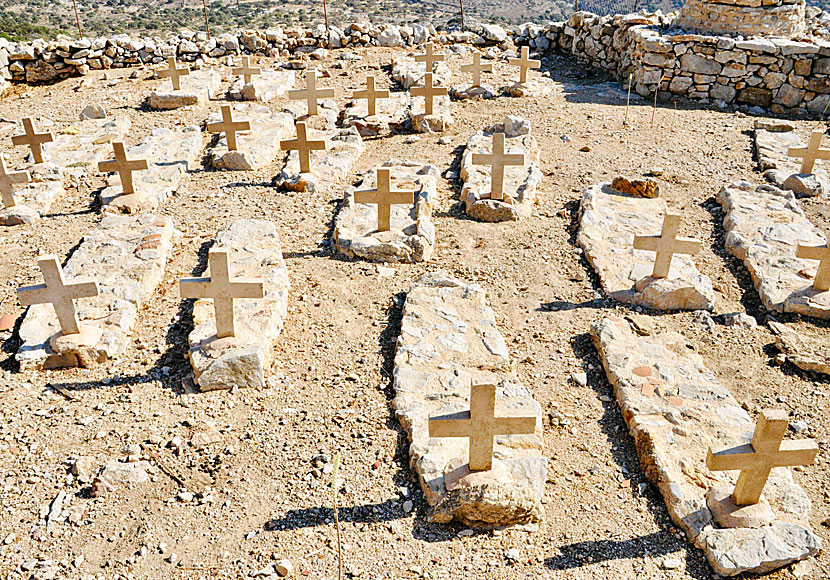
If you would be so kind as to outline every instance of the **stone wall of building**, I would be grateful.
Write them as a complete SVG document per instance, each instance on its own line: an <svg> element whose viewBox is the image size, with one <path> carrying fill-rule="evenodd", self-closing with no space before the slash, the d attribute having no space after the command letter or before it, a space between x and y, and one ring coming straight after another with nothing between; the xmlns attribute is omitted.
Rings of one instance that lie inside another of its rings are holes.
<svg viewBox="0 0 830 580"><path fill-rule="evenodd" d="M685 0L676 24L688 31L706 34L718 34L752 36L780 36L788 38L800 37L806 30L805 20L806 6L804 0Z"/></svg>

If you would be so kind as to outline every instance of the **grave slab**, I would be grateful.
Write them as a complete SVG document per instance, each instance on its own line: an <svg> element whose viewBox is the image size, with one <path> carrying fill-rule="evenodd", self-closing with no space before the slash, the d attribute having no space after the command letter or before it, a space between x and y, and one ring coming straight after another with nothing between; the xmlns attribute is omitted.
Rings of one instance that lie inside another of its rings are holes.
<svg viewBox="0 0 830 580"><path fill-rule="evenodd" d="M378 205L355 202L355 190L377 189L377 170L372 170L357 187L350 187L346 189L343 203L335 221L333 240L337 250L349 257L359 257L376 262L404 262L409 263L425 261L431 257L435 241L435 229L431 217L431 207L435 205L436 188L440 173L437 167L410 161L390 160L382 166L390 170L394 190L413 191L415 203L408 205L392 205L391 210L391 231L378 231Z"/></svg>
<svg viewBox="0 0 830 580"><path fill-rule="evenodd" d="M467 214L473 218L489 222L514 221L529 217L536 202L537 189L543 177L539 166L540 150L537 143L530 133L530 123L516 117L508 117L505 123L496 124L476 133L468 140L461 164L460 177L464 183L460 196L465 203ZM473 163L474 155L491 154L493 150L493 137L495 133L505 133L505 152L509 154L524 155L524 166L505 166L503 182L503 199L491 199L491 167L487 165L478 165Z"/></svg>
<svg viewBox="0 0 830 580"><path fill-rule="evenodd" d="M189 356L196 383L202 391L240 387L263 387L265 374L269 368L274 354L274 345L281 333L287 312L289 280L275 223L265 220L242 219L233 222L218 232L212 249L228 251L230 272L233 277L263 280L264 298L235 300L233 305L236 331L234 337L218 338L213 299L200 299L195 302L193 310L194 329L189 336Z"/></svg>
<svg viewBox="0 0 830 580"><path fill-rule="evenodd" d="M528 82L516 82L504 87L504 92L507 96L514 97L540 97L550 95L553 91L555 84L552 80L546 77L530 79Z"/></svg>
<svg viewBox="0 0 830 580"><path fill-rule="evenodd" d="M307 105L305 101L289 101L280 105L283 111L289 113L293 118L295 122L302 121L306 123L309 128L319 130L330 130L335 128L339 117L339 113L336 101L332 99L323 99L318 101L317 105L318 111L316 115L310 116L307 113Z"/></svg>
<svg viewBox="0 0 830 580"><path fill-rule="evenodd" d="M376 103L376 112L373 116L368 113L368 101L364 99L354 100L344 111L342 127L355 127L362 137L386 136L394 132L403 130L408 119L411 106L411 97L406 93L392 93L389 98L378 99Z"/></svg>
<svg viewBox="0 0 830 580"><path fill-rule="evenodd" d="M435 522L447 523L455 519L468 527L493 527L534 523L544 518L542 502L548 460L543 455L541 408L532 395L510 372L511 363L505 342L495 323L495 313L486 304L485 293L479 285L465 283L440 271L422 277L413 284L405 303L400 336L397 342L394 369L394 387L396 395L392 403L398 419L409 436L411 466L416 473ZM536 416L536 428L533 434L495 437L492 469L485 471L470 472L468 464L468 439L429 436L429 417L468 410L472 380L496 385L496 414L500 416Z"/></svg>
<svg viewBox="0 0 830 580"><path fill-rule="evenodd" d="M24 186L16 188L14 194L15 206L0 208L0 225L11 226L31 223L40 218L49 211L54 200L64 192L64 183L60 178L50 179L43 179L42 174L39 181L34 181Z"/></svg>
<svg viewBox="0 0 830 580"><path fill-rule="evenodd" d="M148 170L133 173L135 194L124 194L120 178L117 173L108 177L108 185L100 194L102 205L102 211L110 213L135 213L146 210L153 210L159 206L185 182L189 173L199 165L202 146L202 134L198 126L190 126L180 130L176 129L160 128L156 129L137 146L129 150L127 158L148 160Z"/></svg>
<svg viewBox="0 0 830 580"><path fill-rule="evenodd" d="M258 169L272 162L281 151L280 142L290 137L294 130L294 121L292 115L286 112L272 112L268 106L255 104L242 104L233 106L234 118L240 121L250 121L251 131L242 132L237 138L237 150L228 151L227 137L223 135L209 153L209 162L212 167L219 169L251 171ZM221 114L217 112L210 115L208 123L221 122Z"/></svg>
<svg viewBox="0 0 830 580"><path fill-rule="evenodd" d="M801 174L801 161L797 158L788 156L788 151L792 148L802 148L804 143L800 136L794 131L793 127L785 123L757 122L755 128L755 151L759 169L767 180L778 188L791 191L798 197L813 197L830 192L830 178L822 162L817 161L809 174Z"/></svg>
<svg viewBox="0 0 830 580"><path fill-rule="evenodd" d="M63 270L67 278L86 277L98 281L99 296L77 300L76 307L78 319L84 327L95 331L86 336L99 336L96 344L86 345L70 341L55 343L62 332L52 304L39 304L29 307L20 328L21 345L15 357L22 370L73 367L90 367L121 355L128 346L130 335L143 304L151 297L162 278L175 233L172 222L169 218L144 213L137 215L106 215L94 230L85 236L81 244L73 253Z"/></svg>
<svg viewBox="0 0 830 580"><path fill-rule="evenodd" d="M809 324L805 321L799 324L785 324L771 320L768 325L775 336L776 346L786 356L786 360L805 371L830 375L830 348L827 343L827 333L826 329Z"/></svg>
<svg viewBox="0 0 830 580"><path fill-rule="evenodd" d="M392 62L392 77L404 90L408 90L413 87L418 86L423 86L425 74L427 71L425 62L416 62L412 57L395 57ZM447 86L451 81L452 77L452 73L448 66L443 62L433 62L430 70L434 73L435 84Z"/></svg>
<svg viewBox="0 0 830 580"><path fill-rule="evenodd" d="M716 574L731 576L746 572L762 574L816 554L822 543L809 526L811 503L805 492L794 480L788 467L773 467L762 496L771 509L772 521L757 527L726 527L718 524L707 503L709 492L724 485L734 486L738 473L734 471L711 471L705 466L708 448L719 449L749 443L755 428L753 420L705 365L703 359L679 333L654 331L644 336L641 328L636 334L627 320L614 316L607 316L592 326L591 334L609 380L615 389L617 401L634 441L642 468L649 481L660 490L671 517L693 544L703 551Z"/></svg>
<svg viewBox="0 0 830 580"><path fill-rule="evenodd" d="M451 86L449 93L453 99L462 101L465 100L469 100L490 99L495 98L495 89L489 85L474 86L463 84Z"/></svg>
<svg viewBox="0 0 830 580"><path fill-rule="evenodd" d="M826 246L827 240L823 233L808 220L793 193L768 184L758 186L746 181L739 181L721 189L717 198L724 210L725 248L743 262L749 273L765 307L771 312L790 312L830 320L830 291L822 291L812 288L819 261L796 258L798 244L809 246Z"/></svg>
<svg viewBox="0 0 830 580"><path fill-rule="evenodd" d="M350 175L353 167L365 149L363 141L355 126L347 129L337 129L330 131L308 130L308 140L321 140L325 142L325 150L311 150L309 160L310 172L301 172L300 157L297 150L291 150L287 157L284 169L275 178L275 185L291 191L312 192L325 188L335 186Z"/></svg>
<svg viewBox="0 0 830 580"><path fill-rule="evenodd" d="M235 79L228 92L228 97L233 100L252 101L267 103L285 95L287 91L294 88L295 82L295 72L290 70L262 70L260 74L252 77L250 83L241 78Z"/></svg>
<svg viewBox="0 0 830 580"><path fill-rule="evenodd" d="M431 113L425 112L425 97L421 96L412 97L412 102L410 112L410 118L413 130L420 133L439 132L443 132L454 122L454 118L451 113L451 99L445 94L433 98L433 109Z"/></svg>
<svg viewBox="0 0 830 580"><path fill-rule="evenodd" d="M715 295L710 278L700 273L691 255L674 254L667 277L657 278L652 276L655 260L655 253L634 248L634 236L647 236L659 234L668 208L664 200L657 198L644 198L623 194L612 189L609 182L588 187L582 198L580 225L577 240L586 258L597 273L604 291L616 300L659 310L711 310L714 306Z"/></svg>
<svg viewBox="0 0 830 580"><path fill-rule="evenodd" d="M164 110L170 110L192 105L204 106L211 99L218 98L221 81L221 74L217 71L209 68L190 72L189 76L184 76L180 79L181 89L177 90L173 89L169 81L165 81L156 88L148 97L147 104L151 109Z"/></svg>

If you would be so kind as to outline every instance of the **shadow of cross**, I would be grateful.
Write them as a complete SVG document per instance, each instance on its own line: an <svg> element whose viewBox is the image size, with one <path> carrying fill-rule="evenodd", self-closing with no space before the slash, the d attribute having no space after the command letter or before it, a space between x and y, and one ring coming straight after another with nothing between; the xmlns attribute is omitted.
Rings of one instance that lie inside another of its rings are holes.
<svg viewBox="0 0 830 580"><path fill-rule="evenodd" d="M310 152L313 150L326 150L326 140L309 141L307 135L307 127L305 122L296 122L296 126L297 139L281 141L280 145L282 150L297 150L298 154L301 174L310 172Z"/></svg>
<svg viewBox="0 0 830 580"><path fill-rule="evenodd" d="M495 396L496 386L492 384L472 384L470 392L470 411L461 412L429 418L429 437L458 437L469 438L469 470L474 471L491 470L494 445L494 436L499 435L534 434L536 426L536 417L495 417Z"/></svg>
<svg viewBox="0 0 830 580"><path fill-rule="evenodd" d="M656 278L666 278L669 274L672 258L675 253L693 255L699 252L701 248L700 241L688 238L678 238L677 234L681 219L680 215L666 213L664 219L660 236L635 236L633 246L636 249L656 252L656 256L652 276Z"/></svg>
<svg viewBox="0 0 830 580"><path fill-rule="evenodd" d="M445 95L448 93L447 88L433 85L433 72L426 72L424 79L424 87L414 87L410 89L410 93L414 96L423 96L425 100L425 110L424 108L425 115L433 115L433 97Z"/></svg>
<svg viewBox="0 0 830 580"><path fill-rule="evenodd" d="M224 132L226 136L228 151L237 151L237 142L236 133L240 131L247 131L251 130L251 126L250 121L233 121L233 111L231 105L221 105L222 122L207 123L207 131L214 133Z"/></svg>
<svg viewBox="0 0 830 580"><path fill-rule="evenodd" d="M529 58L529 46L523 46L521 50L521 57L517 59L513 58L508 58L508 64L519 67L520 71L520 83L526 83L528 70L531 68L536 68L541 66L541 61L539 60Z"/></svg>
<svg viewBox="0 0 830 580"><path fill-rule="evenodd" d="M264 297L264 282L260 279L237 278L231 280L229 254L227 250L211 249L208 254L210 277L186 278L179 281L181 297L186 298L205 298L212 299L214 304L217 338L235 337L236 333L233 303L234 299L256 299Z"/></svg>
<svg viewBox="0 0 830 580"><path fill-rule="evenodd" d="M334 88L322 89L317 89L317 73L315 69L306 70L306 89L302 90L289 90L289 100L307 100L308 116L313 116L318 114L318 98L333 98L335 94Z"/></svg>
<svg viewBox="0 0 830 580"><path fill-rule="evenodd" d="M65 281L60 263L56 255L45 255L38 258L38 264L43 276L44 284L18 288L17 293L20 304L24 306L45 303L53 304L63 335L80 334L80 326L74 306L74 299L99 296L99 288L97 282L89 278L77 278L70 281Z"/></svg>
<svg viewBox="0 0 830 580"><path fill-rule="evenodd" d="M27 117L22 119L22 123L24 128L24 134L12 136L12 142L14 146L30 146L33 158L35 163L43 163L42 148L42 144L54 141L54 137L51 132L37 133L32 117Z"/></svg>
<svg viewBox="0 0 830 580"><path fill-rule="evenodd" d="M148 163L146 159L135 160L131 161L127 159L125 148L123 142L112 142L115 160L111 160L99 162L98 169L101 172L118 172L121 180L123 194L130 194L135 193L132 175L133 171L148 170Z"/></svg>
<svg viewBox="0 0 830 580"><path fill-rule="evenodd" d="M14 184L23 184L31 182L31 174L25 171L15 172L8 172L4 156L0 153L0 193L4 207L9 208L14 207L16 203L14 196Z"/></svg>
<svg viewBox="0 0 830 580"><path fill-rule="evenodd" d="M525 162L525 158L524 154L505 154L505 133L494 133L493 138L492 153L488 154L478 153L472 155L472 163L475 165L490 165L491 169L491 180L490 199L499 200L504 200L504 177L505 167L510 166L523 166Z"/></svg>
<svg viewBox="0 0 830 580"><path fill-rule="evenodd" d="M242 56L241 60L242 62L242 67L232 68L232 74L242 76L245 84L250 83L254 75L259 75L262 73L262 69L258 67L250 67L250 60L248 56Z"/></svg>
<svg viewBox="0 0 830 580"><path fill-rule="evenodd" d="M800 169L800 174L812 174L816 159L826 160L830 160L830 149L821 149L821 142L825 131L818 130L812 132L809 143L807 147L789 148L787 152L788 157L802 158L802 163Z"/></svg>
<svg viewBox="0 0 830 580"><path fill-rule="evenodd" d="M174 90L180 90L180 76L189 76L190 72L189 67L177 68L176 58L173 55L167 58L168 69L160 70L157 71L157 75L161 78L170 78Z"/></svg>
<svg viewBox="0 0 830 580"><path fill-rule="evenodd" d="M799 244L797 250L796 257L804 259L817 260L820 262L814 280L813 286L816 290L823 291L830 290L830 248L826 246L824 247L806 246Z"/></svg>
<svg viewBox="0 0 830 580"><path fill-rule="evenodd" d="M481 87L481 72L492 72L493 68L493 64L491 63L481 64L481 53L477 51L473 53L473 62L469 64L465 64L460 67L461 72L468 73L472 73L473 77L472 87Z"/></svg>
<svg viewBox="0 0 830 580"><path fill-rule="evenodd" d="M733 494L733 498L737 506L757 504L772 468L782 466L806 465L812 463L818 452L818 444L813 440L783 441L788 425L787 413L782 410L762 410L750 444L749 443L714 453L710 448L705 463L711 471L734 470L741 470Z"/></svg>
<svg viewBox="0 0 830 580"><path fill-rule="evenodd" d="M425 72L429 73L433 71L433 66L435 62L440 62L445 60L445 55L441 53L434 53L434 46L432 42L428 42L425 46L425 54L415 55L415 62L425 62Z"/></svg>
<svg viewBox="0 0 830 580"><path fill-rule="evenodd" d="M390 168L377 168L377 188L373 190L362 190L354 192L354 199L356 203L371 204L376 204L378 217L377 231L382 232L391 230L391 205L414 204L414 191L392 191L391 186Z"/></svg>
<svg viewBox="0 0 830 580"><path fill-rule="evenodd" d="M366 90L356 91L352 94L352 99L367 99L368 116L372 116L376 114L376 100L383 98L389 98L389 90L375 90L375 77L372 75L367 75L366 80Z"/></svg>

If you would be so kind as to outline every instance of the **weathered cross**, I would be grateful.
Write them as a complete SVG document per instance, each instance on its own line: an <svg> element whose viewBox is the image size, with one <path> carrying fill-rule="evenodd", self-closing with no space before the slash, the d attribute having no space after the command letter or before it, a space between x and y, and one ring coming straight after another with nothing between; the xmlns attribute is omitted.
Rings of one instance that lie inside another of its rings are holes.
<svg viewBox="0 0 830 580"><path fill-rule="evenodd" d="M43 276L45 284L24 287L18 288L17 293L20 304L24 306L45 303L52 303L63 334L67 335L80 333L80 327L73 301L80 298L97 296L99 292L97 281L87 278L77 278L67 282L64 278L63 272L57 257L52 255L38 257L38 264Z"/></svg>
<svg viewBox="0 0 830 580"><path fill-rule="evenodd" d="M261 68L257 67L250 67L250 60L248 56L242 56L241 60L242 62L242 66L237 68L232 68L232 74L243 76L244 82L246 84L250 83L254 75L260 75L262 72Z"/></svg>
<svg viewBox="0 0 830 580"><path fill-rule="evenodd" d="M0 193L4 207L9 208L16 206L14 195L14 185L28 183L32 180L29 172L15 172L9 173L6 166L4 156L0 154Z"/></svg>
<svg viewBox="0 0 830 580"><path fill-rule="evenodd" d="M376 114L376 100L389 97L389 90L375 90L375 77L372 75L367 75L366 80L366 90L355 91L352 96L353 99L367 99L368 111L368 115L372 116Z"/></svg>
<svg viewBox="0 0 830 580"><path fill-rule="evenodd" d="M820 262L814 280L813 286L816 290L823 291L830 290L830 247L822 247L806 246L799 244L797 248L796 257L804 259L817 260Z"/></svg>
<svg viewBox="0 0 830 580"><path fill-rule="evenodd" d="M633 246L636 249L656 252L656 257L652 274L653 278L668 278L672 258L675 253L692 255L698 253L702 247L700 241L694 239L677 237L681 219L680 215L666 213L664 219L660 236L635 236Z"/></svg>
<svg viewBox="0 0 830 580"><path fill-rule="evenodd" d="M493 63L481 64L481 53L476 51L473 55L473 62L470 64L461 65L461 71L466 73L468 72L473 74L473 80L472 87L481 87L481 72L493 72Z"/></svg>
<svg viewBox="0 0 830 580"><path fill-rule="evenodd" d="M536 417L495 417L495 398L496 386L492 384L472 384L469 411L429 418L429 437L462 437L469 438L469 470L475 471L491 470L494 445L494 437L498 435L534 434L536 426Z"/></svg>
<svg viewBox="0 0 830 580"><path fill-rule="evenodd" d="M22 122L24 129L24 134L12 136L12 143L16 146L30 146L35 163L43 163L42 148L43 144L54 140L52 132L37 133L33 121L31 117L22 118Z"/></svg>
<svg viewBox="0 0 830 580"><path fill-rule="evenodd" d="M772 468L782 466L806 465L813 462L818 452L818 444L813 440L783 441L788 425L787 413L782 410L763 410L760 416L750 443L717 452L709 450L706 462L708 468L713 471L732 470L741 470L733 494L734 503L739 506L757 504Z"/></svg>
<svg viewBox="0 0 830 580"><path fill-rule="evenodd" d="M521 58L516 59L512 58L508 59L508 64L520 67L520 83L527 83L527 77L528 69L541 66L541 61L539 60L529 58L529 46L523 46L521 50Z"/></svg>
<svg viewBox="0 0 830 580"><path fill-rule="evenodd" d="M226 136L228 151L237 151L237 142L236 133L239 131L247 131L251 130L251 126L250 121L234 121L232 109L230 105L221 105L222 122L207 123L207 131L216 133L224 132Z"/></svg>
<svg viewBox="0 0 830 580"><path fill-rule="evenodd" d="M162 78L170 78L174 90L180 90L180 76L189 76L190 70L186 67L181 69L177 68L176 59L173 55L167 58L168 69L157 71L158 76Z"/></svg>
<svg viewBox="0 0 830 580"><path fill-rule="evenodd" d="M310 152L313 150L326 150L326 144L325 140L309 141L307 137L307 128L305 122L296 122L296 128L297 138L292 140L281 141L281 150L297 150L298 152L301 173L306 173L310 172Z"/></svg>
<svg viewBox="0 0 830 580"><path fill-rule="evenodd" d="M505 154L505 133L494 133L493 138L492 154L484 154L480 153L472 155L472 163L476 165L491 165L491 180L490 199L499 200L504 199L504 175L506 166L523 166L525 162L524 154Z"/></svg>
<svg viewBox="0 0 830 580"><path fill-rule="evenodd" d="M289 100L307 100L308 114L310 117L318 114L317 98L332 98L336 95L333 88L323 89L317 89L317 75L316 70L311 69L306 72L306 89L302 90L289 90Z"/></svg>
<svg viewBox="0 0 830 580"><path fill-rule="evenodd" d="M434 53L434 46L432 42L428 42L425 46L425 54L415 56L415 62L425 62L426 72L429 73L433 71L433 63L445 60L445 55L440 53Z"/></svg>
<svg viewBox="0 0 830 580"><path fill-rule="evenodd" d="M378 168L377 173L377 184L374 190L362 190L354 192L354 199L356 203L377 204L378 222L377 231L382 232L391 230L391 205L404 204L412 205L414 200L414 191L392 191L391 186L390 168Z"/></svg>
<svg viewBox="0 0 830 580"><path fill-rule="evenodd" d="M127 158L123 142L112 142L115 160L111 160L99 162L98 166L98 170L102 172L118 172L121 180L123 194L131 194L135 192L133 182L132 171L148 170L148 162L144 159L130 161Z"/></svg>
<svg viewBox="0 0 830 580"><path fill-rule="evenodd" d="M830 160L830 149L821 149L821 142L825 131L818 130L812 132L808 147L793 148L789 148L786 155L790 157L802 158L802 164L800 170L800 174L812 174L816 159L826 160Z"/></svg>
<svg viewBox="0 0 830 580"><path fill-rule="evenodd" d="M227 250L211 249L208 255L210 277L180 279L180 293L183 298L205 298L212 299L214 304L217 338L235 337L234 299L256 299L264 297L264 284L262 280L256 279L239 278L231 279L229 263L229 255Z"/></svg>
<svg viewBox="0 0 830 580"><path fill-rule="evenodd" d="M433 115L433 97L438 96L447 95L447 87L433 86L433 73L427 72L424 78L425 83L424 87L414 87L410 89L410 93L414 96L423 96L425 100L425 115Z"/></svg>

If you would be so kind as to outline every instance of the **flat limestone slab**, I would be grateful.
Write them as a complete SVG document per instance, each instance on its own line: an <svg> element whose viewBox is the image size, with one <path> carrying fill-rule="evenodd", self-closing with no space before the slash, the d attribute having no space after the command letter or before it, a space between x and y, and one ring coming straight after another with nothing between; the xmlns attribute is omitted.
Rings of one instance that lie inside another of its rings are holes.
<svg viewBox="0 0 830 580"><path fill-rule="evenodd" d="M261 299L234 300L236 337L217 339L213 301L206 299L196 301L193 310L194 328L189 337L189 356L197 385L203 391L241 387L263 387L265 373L272 361L274 345L281 333L287 312L289 280L275 223L265 220L244 219L235 221L218 232L213 248L229 251L231 276L236 277L256 278L264 280L265 297Z"/></svg>
<svg viewBox="0 0 830 580"><path fill-rule="evenodd" d="M339 110L336 101L332 99L323 99L318 101L318 114L313 116L307 115L307 104L305 100L299 101L300 100L289 101L280 105L283 111L291 114L295 121L301 121L305 122L309 128L320 130L330 130L335 128L339 115Z"/></svg>
<svg viewBox="0 0 830 580"><path fill-rule="evenodd" d="M377 232L378 206L373 204L354 203L354 193L356 189L375 189L377 182L377 169L373 170L357 187L351 187L346 190L343 203L335 220L333 240L337 250L349 257L357 256L368 260L382 262L405 262L409 263L425 261L431 257L435 241L435 229L431 217L431 208L435 203L436 189L440 173L437 167L410 161L393 161L382 165L389 168L394 190L415 192L416 203L412 206L396 205L391 206L391 231Z"/></svg>
<svg viewBox="0 0 830 580"><path fill-rule="evenodd" d="M498 124L475 133L468 141L461 163L460 176L464 183L460 196L466 205L466 212L470 217L489 222L514 221L530 217L536 200L537 190L543 176L539 166L540 150L536 141L530 134L529 123L516 131L505 130L505 124ZM493 136L494 132L505 132L505 152L509 154L525 154L525 166L509 166L505 168L504 179L504 200L490 199L491 177L491 167L486 165L473 165L473 154L491 154L493 145Z"/></svg>
<svg viewBox="0 0 830 580"><path fill-rule="evenodd" d="M825 246L827 241L823 233L808 220L792 192L781 190L771 185L755 185L744 180L722 188L717 197L725 212L724 227L727 233L725 241L726 250L744 262L766 309L775 312L790 312L826 319L830 318L830 291L822 292L811 288L819 262L795 258L798 243L811 246Z"/></svg>
<svg viewBox="0 0 830 580"><path fill-rule="evenodd" d="M656 253L633 248L634 235L658 235L661 231L663 219L668 209L664 200L659 198L642 198L620 193L612 189L609 182L588 187L582 198L580 225L577 240L587 259L599 276L603 289L608 295L621 302L635 304L659 310L713 310L715 297L710 278L699 272L692 256L684 254L674 254L668 278L655 278L651 277Z"/></svg>
<svg viewBox="0 0 830 580"><path fill-rule="evenodd" d="M292 115L286 112L273 113L267 106L255 104L242 104L233 106L234 117L236 121L250 121L252 130L237 133L237 151L228 151L227 138L223 135L209 153L209 162L212 167L219 169L251 171L258 169L272 162L281 152L280 141L290 138L294 131L294 121ZM208 119L208 123L221 122L221 113L214 112Z"/></svg>
<svg viewBox="0 0 830 580"><path fill-rule="evenodd" d="M452 86L449 91L449 95L454 99L459 100L469 100L490 99L495 98L495 88L485 84L477 86L461 84Z"/></svg>
<svg viewBox="0 0 830 580"><path fill-rule="evenodd" d="M756 124L754 133L755 141L755 151L759 169L767 180L781 189L793 191L797 197L811 197L830 192L830 180L821 160L817 160L814 166L812 175L802 175L800 171L801 159L786 156L790 147L798 148L804 147L805 143L792 127L784 123L770 123L765 120Z"/></svg>
<svg viewBox="0 0 830 580"><path fill-rule="evenodd" d="M439 132L443 132L454 122L454 118L451 113L450 98L446 95L434 97L433 104L433 113L428 115L425 112L425 98L420 96L412 97L412 103L410 113L410 118L413 130L420 133Z"/></svg>
<svg viewBox="0 0 830 580"><path fill-rule="evenodd" d="M368 116L368 101L364 99L354 100L344 111L342 127L356 127L362 137L372 137L388 135L396 131L403 130L407 122L411 106L411 98L408 93L391 93L389 98L376 100L376 115Z"/></svg>
<svg viewBox="0 0 830 580"><path fill-rule="evenodd" d="M392 76L393 80L400 84L405 91L415 86L423 86L426 71L426 63L422 62L416 62L412 57L395 57L392 62ZM453 74L445 62L440 61L433 63L432 70L435 85L447 86L451 81Z"/></svg>
<svg viewBox="0 0 830 580"><path fill-rule="evenodd" d="M309 140L326 140L326 150L316 150L310 152L310 173L301 173L299 157L296 150L289 151L284 169L275 179L275 185L291 191L312 192L324 187L333 187L351 175L352 168L366 148L356 128L338 129L328 132L309 130Z"/></svg>
<svg viewBox="0 0 830 580"><path fill-rule="evenodd" d="M135 194L124 195L119 175L113 173L108 179L108 186L100 194L104 212L134 213L146 210L154 210L179 188L188 176L188 172L194 170L199 164L202 147L202 134L198 126L191 126L180 129L157 128L137 146L130 149L127 155L129 159L147 159L149 169L133 173Z"/></svg>
<svg viewBox="0 0 830 580"><path fill-rule="evenodd" d="M775 335L776 345L785 356L788 361L805 371L830 375L830 347L827 340L827 329L813 326L805 322L798 324L785 324L774 321L769 321L770 328Z"/></svg>
<svg viewBox="0 0 830 580"><path fill-rule="evenodd" d="M469 526L492 527L538 522L544 517L542 501L548 461L543 454L541 407L533 398L529 389L519 383L510 372L510 360L503 337L496 326L494 311L486 305L484 290L476 284L467 284L438 271L424 276L414 283L406 299L394 366L395 399L391 402L397 417L409 436L411 466L417 474L426 499L432 509L431 519L442 524L455 520ZM496 383L496 415L537 416L534 435L496 436L492 470L472 473L467 468L468 441L460 438L429 438L428 417L468 410L471 378Z"/></svg>
<svg viewBox="0 0 830 580"><path fill-rule="evenodd" d="M58 179L48 179L30 183L25 186L16 188L14 194L16 205L12 207L0 209L0 225L11 226L31 223L41 217L48 212L53 202L64 190L63 180Z"/></svg>
<svg viewBox="0 0 830 580"><path fill-rule="evenodd" d="M504 94L511 97L539 97L548 95L553 92L554 85L554 81L546 77L532 78L525 83L519 82L515 82L503 88Z"/></svg>
<svg viewBox="0 0 830 580"><path fill-rule="evenodd" d="M191 105L204 105L210 100L218 97L221 80L221 75L218 71L211 69L202 69L204 70L191 71L189 75L180 78L181 90L174 90L169 80L162 82L148 97L147 104L151 109L169 110Z"/></svg>
<svg viewBox="0 0 830 580"><path fill-rule="evenodd" d="M253 76L250 83L245 83L243 78L236 78L228 92L228 97L233 100L256 101L266 103L283 96L295 85L295 74L293 70L263 70L261 74Z"/></svg>
<svg viewBox="0 0 830 580"><path fill-rule="evenodd" d="M802 488L794 482L789 468L774 468L762 495L771 507L774 520L759 528L720 528L708 507L706 495L710 489L726 484L734 486L738 472L710 472L705 465L708 447L718 449L748 443L754 430L753 421L680 334L673 332L641 336L633 332L628 322L616 316L607 316L592 326L591 334L609 380L615 389L617 400L635 443L642 468L649 481L660 490L672 518L694 545L701 549L717 574L729 576L745 572L762 574L817 553L822 543L809 526L811 502Z"/></svg>
<svg viewBox="0 0 830 580"><path fill-rule="evenodd" d="M122 354L128 345L131 333L142 306L154 293L163 276L175 232L171 219L148 213L135 215L106 215L94 230L88 233L63 268L67 278L90 277L98 281L100 292L98 297L76 300L76 309L82 328L96 329L89 335L100 336L95 345L76 345L55 353L49 340L60 335L60 327L52 304L40 304L29 307L20 328L21 346L15 356L22 370L70 367L90 367Z"/></svg>

